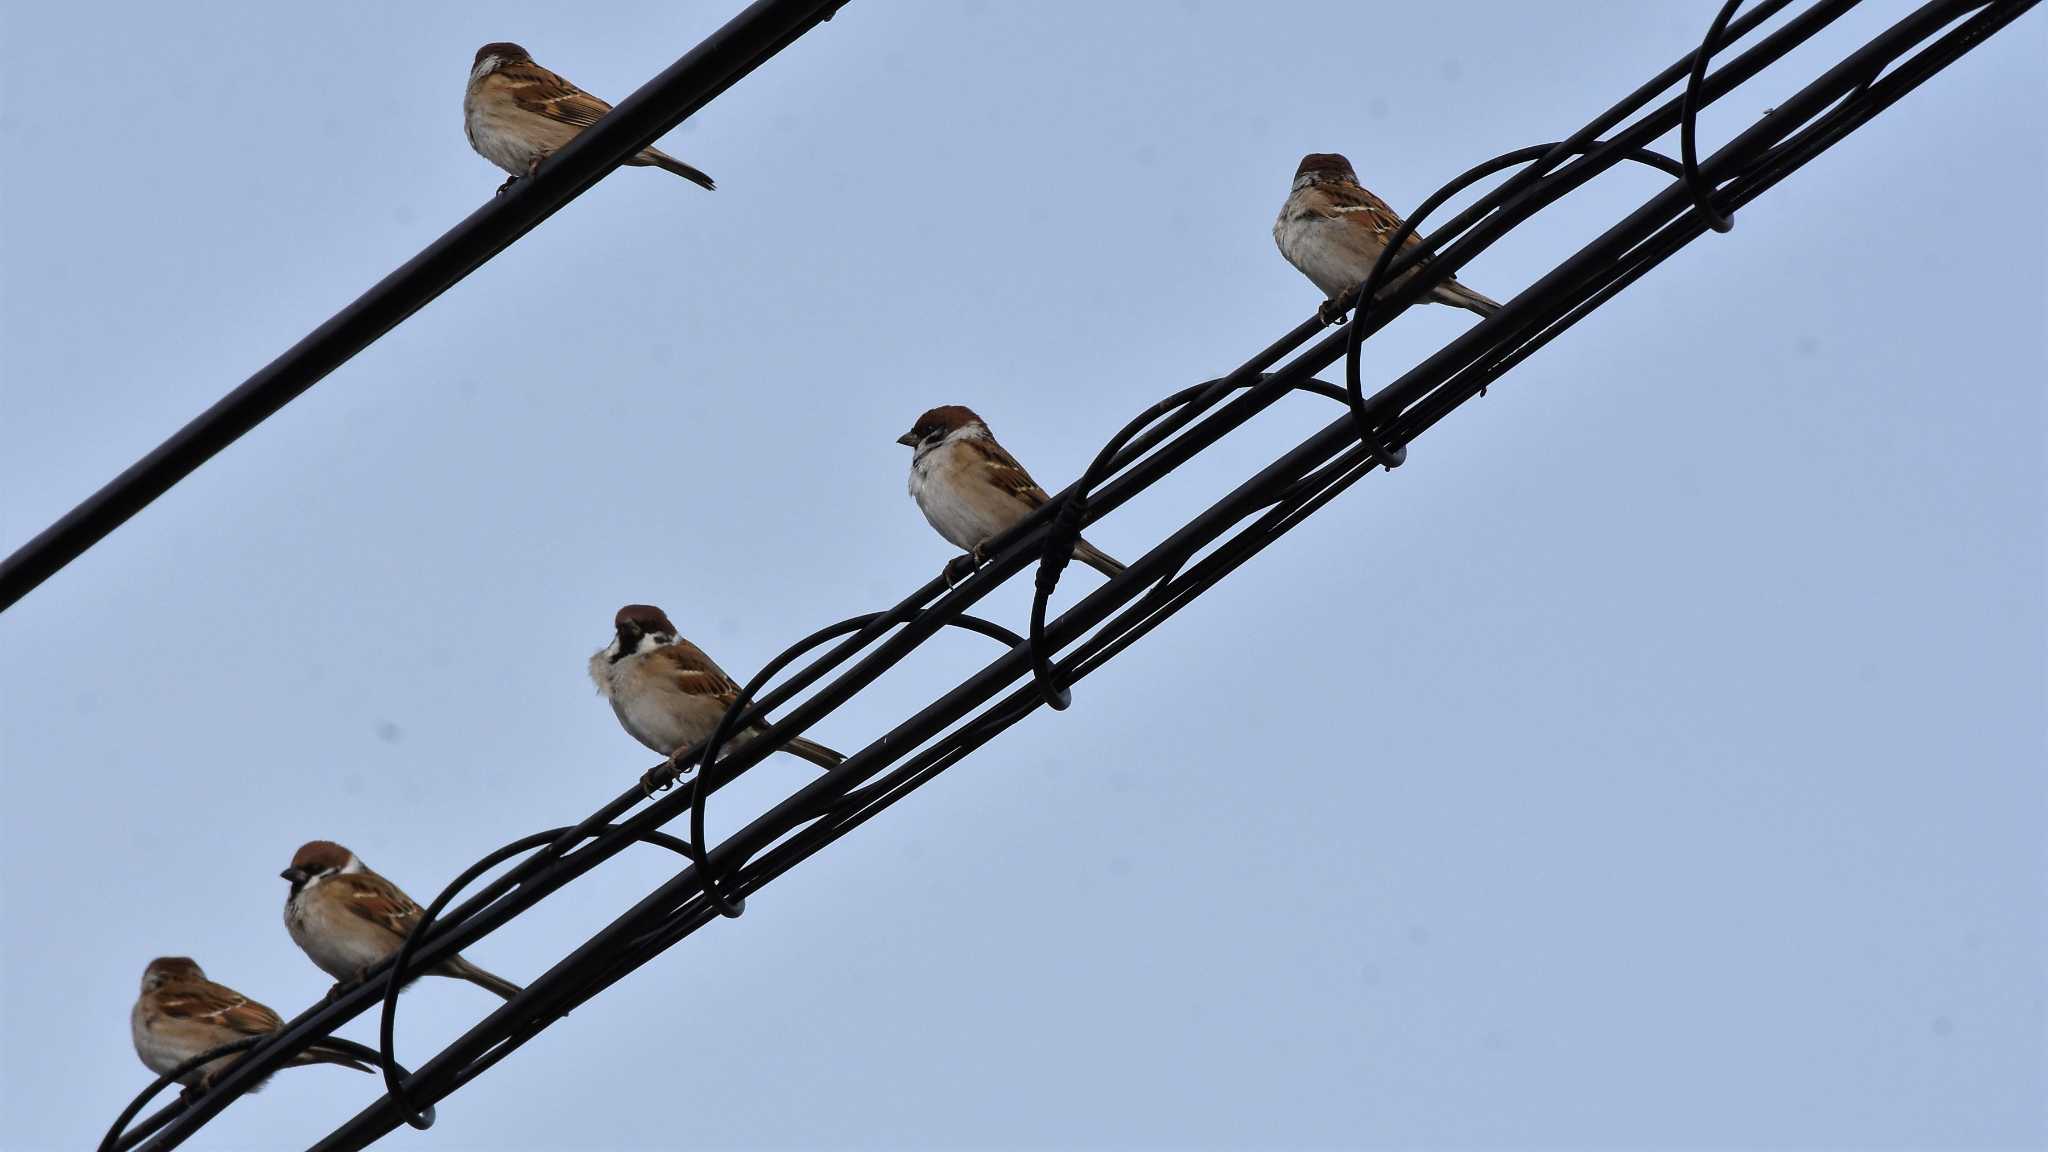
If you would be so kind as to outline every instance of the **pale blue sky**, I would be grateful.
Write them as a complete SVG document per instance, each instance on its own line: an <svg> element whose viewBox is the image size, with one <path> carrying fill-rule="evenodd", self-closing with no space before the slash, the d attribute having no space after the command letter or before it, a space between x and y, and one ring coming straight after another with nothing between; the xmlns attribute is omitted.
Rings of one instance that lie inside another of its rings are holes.
<svg viewBox="0 0 2048 1152"><path fill-rule="evenodd" d="M2037 1146L2047 1142L2043 385L2048 22L2035 12L1660 269L1419 442L1406 469L1365 482L1077 690L1076 706L1019 728L563 1022L390 1145L413 1148L1141 1146ZM80 1148L145 1081L126 1022L144 962L178 952L290 1016L328 986L284 934L278 871L303 839L337 838L421 898L497 844L586 814L649 765L584 676L620 602L650 600L740 676L820 623L890 604L949 556L905 495L900 431L932 403L970 403L1049 487L1064 485L1116 427L1161 395L1227 370L1310 313L1316 292L1274 252L1268 228L1301 153L1338 149L1399 209L1485 156L1564 135L1697 42L1712 3L1118 4L859 0L663 143L719 180L714 194L650 169L618 172L0 617L1 884L0 1145ZM509 37L599 95L622 98L739 6L14 4L0 10L1 549L28 537L488 197L501 176L463 143L458 98L476 45ZM1310 398L1289 403L1090 534L1127 559L1328 416ZM528 979L672 871L666 855L633 853L470 952L506 977ZM315 1067L234 1105L192 1148L302 1147L372 1097L370 1077ZM1622 173L1546 213L1461 274L1503 300L1658 187L1655 174ZM854 748L991 656L985 639L942 642L811 735ZM1702 120L1710 148L1910 5L1877 0ZM400 1048L415 1061L493 1007L480 989L431 980L407 994ZM1432 307L1408 314L1368 347L1367 371L1384 381L1472 321ZM780 757L714 802L726 830L810 771ZM1022 627L1028 580L988 601L988 615Z"/></svg>

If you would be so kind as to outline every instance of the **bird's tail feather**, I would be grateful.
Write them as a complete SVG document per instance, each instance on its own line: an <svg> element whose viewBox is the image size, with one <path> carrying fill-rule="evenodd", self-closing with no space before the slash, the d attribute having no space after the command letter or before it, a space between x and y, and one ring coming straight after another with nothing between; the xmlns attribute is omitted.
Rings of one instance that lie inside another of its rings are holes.
<svg viewBox="0 0 2048 1152"><path fill-rule="evenodd" d="M189 1087L201 1090L207 1090L232 1068L247 1053L242 1053L211 1061L197 1072L182 1078L182 1082ZM270 1082L271 1074L265 1074L247 1087L246 1091L253 1094L260 1091Z"/></svg>
<svg viewBox="0 0 2048 1152"><path fill-rule="evenodd" d="M304 1050L297 1064L328 1063L339 1065L363 1072L375 1072L373 1067L346 1050L316 1045Z"/></svg>
<svg viewBox="0 0 2048 1152"><path fill-rule="evenodd" d="M715 190L715 183L709 175L656 149L648 148L639 153L627 163L643 166L654 166L682 177L708 190Z"/></svg>
<svg viewBox="0 0 2048 1152"><path fill-rule="evenodd" d="M443 967L444 974L469 981L508 1000L523 991L522 987L480 968L457 956Z"/></svg>
<svg viewBox="0 0 2048 1152"><path fill-rule="evenodd" d="M1475 291L1452 279L1436 286L1431 296L1439 302L1468 309L1484 317L1494 315L1500 308L1499 303L1484 295Z"/></svg>
<svg viewBox="0 0 2048 1152"><path fill-rule="evenodd" d="M1076 559L1087 564L1107 577L1113 577L1124 571L1124 565L1084 540L1078 540L1071 555Z"/></svg>
<svg viewBox="0 0 2048 1152"><path fill-rule="evenodd" d="M845 759L841 754L825 746L801 737L791 739L784 747L784 750L800 757L822 768L833 768Z"/></svg>

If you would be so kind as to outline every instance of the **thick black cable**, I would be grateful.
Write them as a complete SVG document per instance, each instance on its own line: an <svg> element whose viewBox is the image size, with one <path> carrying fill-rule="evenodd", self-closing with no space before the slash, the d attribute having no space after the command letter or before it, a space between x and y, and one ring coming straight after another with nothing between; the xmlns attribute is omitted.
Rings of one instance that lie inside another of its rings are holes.
<svg viewBox="0 0 2048 1152"><path fill-rule="evenodd" d="M627 157L650 144L818 22L829 19L846 0L757 0L636 92L505 193L489 201L0 563L0 612L6 609L194 470L592 186Z"/></svg>

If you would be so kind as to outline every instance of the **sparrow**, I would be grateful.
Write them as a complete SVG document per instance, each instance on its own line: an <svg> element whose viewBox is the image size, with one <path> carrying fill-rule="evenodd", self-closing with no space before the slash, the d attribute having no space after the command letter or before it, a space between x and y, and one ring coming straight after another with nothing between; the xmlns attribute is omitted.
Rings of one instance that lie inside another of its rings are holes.
<svg viewBox="0 0 2048 1152"><path fill-rule="evenodd" d="M674 778L677 756L707 739L738 695L742 688L697 646L682 638L663 610L651 605L628 604L615 614L613 639L589 658L588 670L600 694L609 701L622 727L643 745L669 758L667 766L649 773L643 782L652 787L656 781ZM821 744L799 737L787 742L783 749L825 769L838 765L845 757ZM738 734L727 746L734 746L768 727L765 717Z"/></svg>
<svg viewBox="0 0 2048 1152"><path fill-rule="evenodd" d="M964 405L944 405L926 411L897 442L914 449L909 475L909 492L932 527L947 541L967 551L973 564L981 563L983 547L1050 499L1015 459L996 442L984 421ZM1107 576L1116 576L1125 566L1084 540L1077 540L1071 555Z"/></svg>
<svg viewBox="0 0 2048 1152"><path fill-rule="evenodd" d="M1404 223L1383 200L1361 186L1347 158L1336 154L1309 154L1301 160L1290 191L1272 230L1281 254L1329 297L1320 312L1325 323L1334 322L1351 304L1350 298L1369 275L1392 233ZM1500 308L1497 302L1462 285L1453 276L1432 289L1428 299L1490 316ZM1403 249L1422 243L1420 234L1410 234Z"/></svg>
<svg viewBox="0 0 2048 1152"><path fill-rule="evenodd" d="M314 840L301 846L280 876L291 883L283 916L291 937L317 966L337 979L336 993L361 980L369 969L395 953L422 918L422 908L387 879L368 869L349 849L330 841ZM432 974L468 980L508 1000L523 989L456 956L428 971Z"/></svg>
<svg viewBox="0 0 2048 1152"><path fill-rule="evenodd" d="M519 44L498 42L484 45L476 54L464 98L465 129L470 144L481 155L512 175L497 189L501 193L522 176L531 175L541 162L611 110L610 104L585 92L562 77L536 64ZM623 163L633 166L657 166L710 190L716 187L709 175L649 146Z"/></svg>
<svg viewBox="0 0 2048 1152"><path fill-rule="evenodd" d="M283 1020L271 1009L205 977L198 963L186 957L161 957L150 962L142 977L140 994L131 1013L131 1031L137 1055L148 1068L161 1075L210 1050L235 1041L275 1032L282 1028ZM290 1065L333 1063L370 1073L372 1067L342 1049L316 1042L291 1059ZM243 1054L237 1052L188 1071L179 1079L189 1089L202 1089Z"/></svg>

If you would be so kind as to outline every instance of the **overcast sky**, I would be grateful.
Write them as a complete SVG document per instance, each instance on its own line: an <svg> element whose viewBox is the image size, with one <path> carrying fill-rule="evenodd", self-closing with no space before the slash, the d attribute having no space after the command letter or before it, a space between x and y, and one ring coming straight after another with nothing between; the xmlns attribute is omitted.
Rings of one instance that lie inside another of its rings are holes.
<svg viewBox="0 0 2048 1152"><path fill-rule="evenodd" d="M2021 1146L2048 1143L2043 384L2048 20L2034 12L1649 276L1420 441L1398 475L1371 477L1078 689L1070 712L1040 714L565 1020L389 1144L413 1148L1144 1146ZM926 406L969 403L1050 488L1066 484L1117 426L1164 394L1228 370L1309 314L1319 296L1274 250L1269 229L1301 153L1338 150L1399 210L1483 157L1566 134L1693 46L1711 2L1386 4L855 2L663 142L720 182L714 194L652 169L620 171L325 381L0 618L3 1145L83 1148L146 1081L126 1025L144 963L177 952L289 1017L328 987L283 931L281 869L301 840L335 838L422 899L487 850L588 813L652 763L594 693L583 668L622 602L652 601L739 677L817 625L891 604L950 557L905 494L901 433ZM620 99L738 9L694 4L9 5L2 11L0 547L14 548L486 199L502 176L464 144L458 102L474 48L509 38L598 95ZM1090 533L1128 560L1331 414L1294 399ZM469 953L526 981L674 870L665 854L632 852ZM330 1067L293 1070L228 1110L192 1148L301 1148L374 1097L373 1078ZM1617 172L1538 218L1461 273L1504 300L1661 186L1655 173ZM941 642L810 734L851 751L992 656L974 637ZM1911 6L1877 0L1702 120L1711 148ZM407 993L399 1046L415 1064L495 1006L481 989L436 979ZM1386 381L1470 325L1466 312L1418 308L1367 347L1369 378ZM781 756L713 802L713 827L731 830L810 772ZM1028 579L984 604L1021 629ZM1071 569L1063 603L1098 579Z"/></svg>

